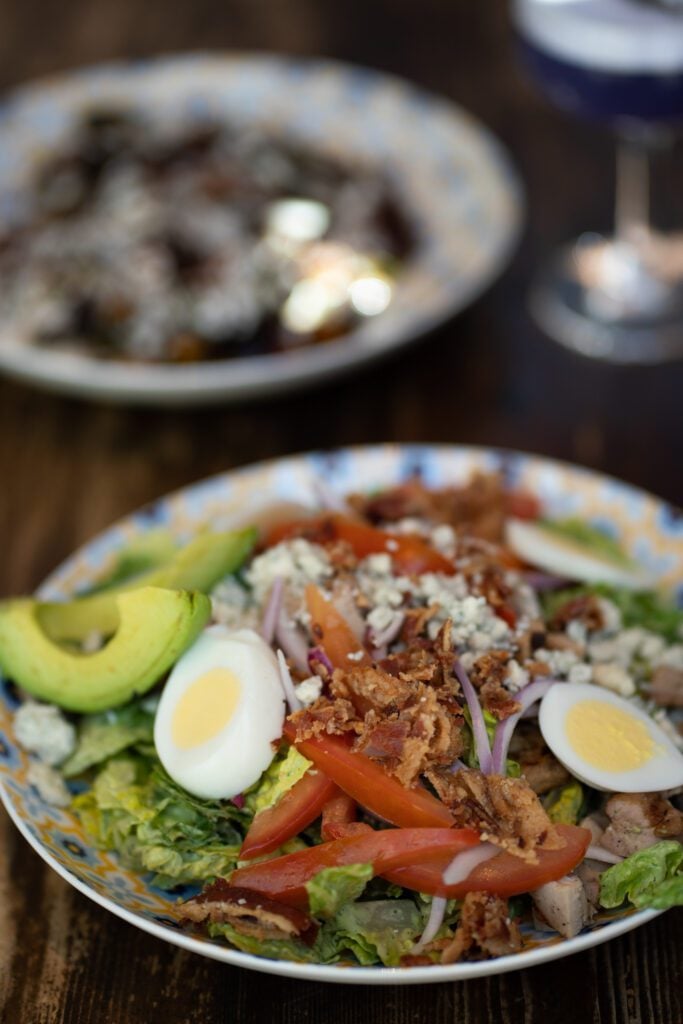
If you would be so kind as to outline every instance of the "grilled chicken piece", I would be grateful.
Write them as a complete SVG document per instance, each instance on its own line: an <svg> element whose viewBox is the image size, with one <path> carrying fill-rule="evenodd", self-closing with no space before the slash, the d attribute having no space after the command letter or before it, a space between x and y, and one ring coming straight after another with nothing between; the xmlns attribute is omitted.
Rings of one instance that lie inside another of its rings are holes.
<svg viewBox="0 0 683 1024"><path fill-rule="evenodd" d="M653 845L662 839L679 837L683 830L683 814L674 807L671 802L658 793L618 793L610 797L604 808L610 822L600 840L601 845L611 851L624 857Z"/></svg>
<svg viewBox="0 0 683 1024"><path fill-rule="evenodd" d="M570 938L578 934L588 921L589 917L588 902L582 881L578 876L571 874L556 881L547 883L531 893L535 910L542 920L565 938Z"/></svg>
<svg viewBox="0 0 683 1024"><path fill-rule="evenodd" d="M649 695L654 702L660 706L677 707L683 707L683 670L670 665L662 664L655 669L650 682Z"/></svg>

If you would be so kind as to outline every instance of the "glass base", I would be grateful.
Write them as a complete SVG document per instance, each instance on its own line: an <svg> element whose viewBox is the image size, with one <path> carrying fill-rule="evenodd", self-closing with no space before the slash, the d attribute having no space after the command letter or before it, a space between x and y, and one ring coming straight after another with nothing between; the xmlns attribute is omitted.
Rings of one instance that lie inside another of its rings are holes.
<svg viewBox="0 0 683 1024"><path fill-rule="evenodd" d="M636 245L595 235L584 235L576 243L557 254L539 275L532 289L530 302L532 314L539 325L550 337L569 348L586 356L616 363L646 364L663 362L683 357L683 235L666 238L652 236Z"/></svg>

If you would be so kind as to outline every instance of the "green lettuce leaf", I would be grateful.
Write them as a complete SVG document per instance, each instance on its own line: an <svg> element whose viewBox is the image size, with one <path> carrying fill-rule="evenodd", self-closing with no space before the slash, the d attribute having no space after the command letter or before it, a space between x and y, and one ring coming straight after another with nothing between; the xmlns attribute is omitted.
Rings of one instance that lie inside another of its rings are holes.
<svg viewBox="0 0 683 1024"><path fill-rule="evenodd" d="M259 812L275 804L283 794L295 785L307 771L311 763L293 747L289 747L284 753L279 752L255 785L245 792L245 807L255 815Z"/></svg>
<svg viewBox="0 0 683 1024"><path fill-rule="evenodd" d="M333 867L322 869L306 884L309 900L310 911L313 917L328 919L334 917L343 906L356 900L363 892L367 883L374 875L373 864L354 864L341 867Z"/></svg>
<svg viewBox="0 0 683 1024"><path fill-rule="evenodd" d="M666 909L672 906L683 904L683 845L674 840L667 840L637 852L609 868L602 874L600 886L600 904L606 908L618 907L627 899L639 909L647 908Z"/></svg>
<svg viewBox="0 0 683 1024"><path fill-rule="evenodd" d="M137 756L113 757L98 773L90 790L74 798L73 805L85 828L102 848L118 851L125 865L138 872L154 872L154 884L167 888L183 883L203 882L213 877L226 875L235 867L245 825L249 817L228 801L205 801L187 794L170 779L158 762Z"/></svg>
<svg viewBox="0 0 683 1024"><path fill-rule="evenodd" d="M551 790L544 799L543 803L548 816L553 823L575 825L579 819L584 800L583 788L575 779L573 781L564 786Z"/></svg>
<svg viewBox="0 0 683 1024"><path fill-rule="evenodd" d="M423 924L422 915L412 900L400 899L347 903L334 918L323 926L318 942L330 958L330 950L334 949L339 954L352 953L363 967L381 963L387 966L398 966L402 956L408 953L421 933Z"/></svg>
<svg viewBox="0 0 683 1024"><path fill-rule="evenodd" d="M153 743L154 713L142 702L134 702L122 708L98 714L84 716L79 723L76 749L59 770L68 778L79 775L87 770L132 746L139 744L149 744Z"/></svg>
<svg viewBox="0 0 683 1024"><path fill-rule="evenodd" d="M208 926L208 932L211 937L225 939L233 946L242 951L253 955L276 960L284 960L296 962L322 963L331 961L325 959L317 943L313 946L307 946L303 943L295 940L261 939L243 934L235 930L229 923L213 923ZM332 949L331 954L332 959L338 959Z"/></svg>

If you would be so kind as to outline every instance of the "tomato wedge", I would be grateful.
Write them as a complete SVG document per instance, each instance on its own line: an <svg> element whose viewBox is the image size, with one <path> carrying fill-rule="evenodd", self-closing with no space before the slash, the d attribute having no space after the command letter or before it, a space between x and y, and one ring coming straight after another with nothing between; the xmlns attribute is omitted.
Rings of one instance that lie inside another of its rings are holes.
<svg viewBox="0 0 683 1024"><path fill-rule="evenodd" d="M325 805L336 795L344 796L332 780L318 770L310 769L272 806L258 813L254 818L248 830L240 851L240 859L251 859L271 852L304 829L320 815Z"/></svg>
<svg viewBox="0 0 683 1024"><path fill-rule="evenodd" d="M348 624L332 602L327 600L316 584L308 583L305 593L307 608L311 618L313 633L317 637L332 665L336 668L348 669L352 667L370 665L371 661L369 654L365 651Z"/></svg>
<svg viewBox="0 0 683 1024"><path fill-rule="evenodd" d="M445 886L442 879L443 873L450 861L445 853L427 863L421 863L381 872L382 876L395 884L424 893L460 899L470 891L484 891L507 897L532 891L546 883L561 878L574 868L583 858L591 838L589 831L580 827L560 824L555 827L565 841L565 848L553 851L538 851L538 864L530 864L517 857L503 852L474 868L468 879L451 886Z"/></svg>
<svg viewBox="0 0 683 1024"><path fill-rule="evenodd" d="M296 520L282 524L270 531L263 546L267 547L294 536L301 535L312 541L323 545L338 540L346 541L357 557L363 558L371 554L384 553L390 554L395 571L409 575L417 575L427 572L455 573L454 564L416 535L393 534L339 513L332 513L322 516Z"/></svg>
<svg viewBox="0 0 683 1024"><path fill-rule="evenodd" d="M370 832L326 843L267 861L239 868L231 874L230 885L251 889L271 899L304 909L308 907L305 884L323 868L362 863L372 863L375 873L381 874L415 862L429 862L432 858L441 857L449 861L458 853L478 843L480 838L475 831L467 829L460 830L444 828L419 828L415 829L390 829Z"/></svg>
<svg viewBox="0 0 683 1024"><path fill-rule="evenodd" d="M356 821L358 807L353 799L340 790L324 806L322 812L321 835L324 842L359 834L370 830L370 826Z"/></svg>
<svg viewBox="0 0 683 1024"><path fill-rule="evenodd" d="M418 787L410 789L403 786L375 762L363 755L350 750L348 741L341 737L324 735L300 741L296 737L296 729L291 722L285 721L284 736L307 758L319 768L356 802L371 812L394 825L404 828L419 827L448 827L454 825L454 820L447 806L426 790Z"/></svg>

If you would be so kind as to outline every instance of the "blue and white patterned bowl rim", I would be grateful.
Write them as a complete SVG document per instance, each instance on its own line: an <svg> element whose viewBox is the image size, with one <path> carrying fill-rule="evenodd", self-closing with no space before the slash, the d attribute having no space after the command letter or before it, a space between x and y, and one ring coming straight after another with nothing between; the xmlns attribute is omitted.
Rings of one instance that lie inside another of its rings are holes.
<svg viewBox="0 0 683 1024"><path fill-rule="evenodd" d="M404 271L390 308L342 339L288 353L185 366L140 366L112 363L105 366L86 355L31 348L10 328L0 329L0 370L64 391L134 401L199 401L277 391L366 363L428 332L473 300L503 268L519 233L523 204L518 179L504 150L488 131L458 106L392 76L327 60L297 59L261 54L190 54L88 68L28 85L11 94L0 108L0 221L17 220L25 209L28 172L37 159L58 147L86 106L106 102L136 107L161 122L193 125L223 116L232 122L261 125L336 157L380 166L388 175L414 224L419 250Z"/></svg>
<svg viewBox="0 0 683 1024"><path fill-rule="evenodd" d="M509 451L445 445L384 445L313 453L262 463L216 476L169 495L131 515L89 542L52 574L38 592L45 597L63 597L103 572L123 543L151 528L164 525L182 538L208 522L219 528L245 521L276 500L316 505L315 480L322 478L338 493L387 486L418 473L431 487L464 481L476 469L501 471L511 486L525 486L539 495L549 515L577 514L611 529L642 562L672 585L683 578L683 517L677 510L640 490L603 475L549 459ZM40 856L75 888L130 923L173 944L234 965L300 979L360 984L406 984L448 981L501 973L528 967L590 948L652 919L657 912L617 912L606 916L576 938L564 941L527 930L534 947L521 954L491 961L424 968L344 968L266 960L179 932L172 913L175 896L156 889L144 878L127 872L117 864L115 856L91 849L71 815L43 803L25 779L26 755L16 746L8 720L15 701L7 688L0 685L0 721L5 717L7 728L0 735L0 794L13 821Z"/></svg>

